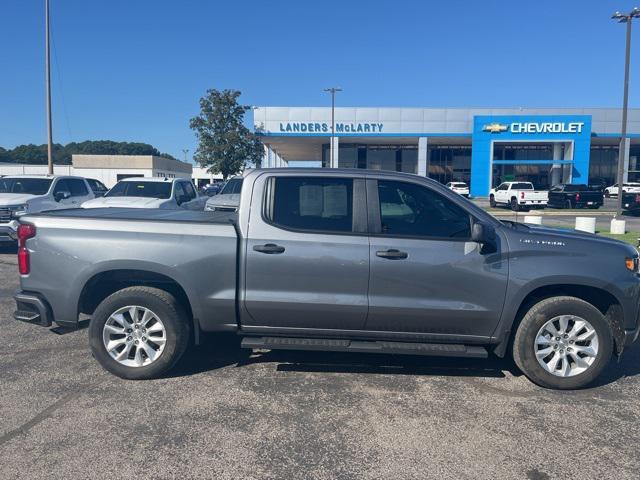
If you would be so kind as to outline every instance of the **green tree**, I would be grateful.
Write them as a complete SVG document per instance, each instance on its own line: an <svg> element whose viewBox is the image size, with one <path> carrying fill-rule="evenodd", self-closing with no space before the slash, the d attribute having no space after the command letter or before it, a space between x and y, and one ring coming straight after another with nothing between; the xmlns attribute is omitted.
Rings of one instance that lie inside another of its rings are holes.
<svg viewBox="0 0 640 480"><path fill-rule="evenodd" d="M170 154L162 153L150 144L135 142L118 142L107 140L101 140L95 141L90 140L81 142L72 142L66 145L53 144L53 160L55 164L72 164L72 154L120 155L151 155L174 159ZM0 147L0 161L7 162L30 164L47 164L47 144L40 145L19 145L12 150L6 150Z"/></svg>
<svg viewBox="0 0 640 480"><path fill-rule="evenodd" d="M226 90L220 91L211 88L200 100L200 114L190 120L190 126L196 133L198 144L194 157L198 163L212 173L221 173L224 179L240 172L249 165L260 166L264 152L264 148L259 137L250 131L243 123L245 114L251 107L237 103L242 92L235 90Z"/></svg>

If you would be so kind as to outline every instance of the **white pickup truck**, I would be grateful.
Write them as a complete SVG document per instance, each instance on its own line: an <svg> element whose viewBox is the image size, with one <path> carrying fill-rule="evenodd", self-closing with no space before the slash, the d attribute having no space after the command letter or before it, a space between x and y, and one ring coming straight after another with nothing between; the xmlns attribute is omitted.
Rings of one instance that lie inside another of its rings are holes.
<svg viewBox="0 0 640 480"><path fill-rule="evenodd" d="M183 178L177 178L173 179L161 177L132 177L121 180L103 196L83 203L81 208L142 208L204 210L205 204L209 197L198 195L191 180Z"/></svg>
<svg viewBox="0 0 640 480"><path fill-rule="evenodd" d="M532 208L545 208L548 202L548 191L536 191L532 183L528 182L503 182L497 187L491 190L489 199L491 208L500 205L509 207L514 211L526 211Z"/></svg>

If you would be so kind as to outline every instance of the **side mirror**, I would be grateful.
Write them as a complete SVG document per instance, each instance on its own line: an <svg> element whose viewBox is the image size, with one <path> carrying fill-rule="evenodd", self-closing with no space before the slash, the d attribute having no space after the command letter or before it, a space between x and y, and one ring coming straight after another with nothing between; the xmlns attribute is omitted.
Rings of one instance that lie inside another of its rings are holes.
<svg viewBox="0 0 640 480"><path fill-rule="evenodd" d="M484 246L495 246L495 242L496 236L494 227L488 224L480 222L475 222L472 227L471 236L471 240Z"/></svg>
<svg viewBox="0 0 640 480"><path fill-rule="evenodd" d="M54 194L54 200L57 202L70 198L71 196L70 192L64 191L59 191Z"/></svg>

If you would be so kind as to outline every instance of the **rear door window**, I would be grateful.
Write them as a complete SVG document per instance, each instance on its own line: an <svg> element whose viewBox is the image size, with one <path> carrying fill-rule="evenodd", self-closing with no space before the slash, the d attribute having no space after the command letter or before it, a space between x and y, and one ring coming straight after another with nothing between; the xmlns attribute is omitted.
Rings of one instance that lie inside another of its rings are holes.
<svg viewBox="0 0 640 480"><path fill-rule="evenodd" d="M353 232L353 180L345 178L295 177L275 177L274 182L272 202L269 214L269 220L280 226L297 230L332 232Z"/></svg>

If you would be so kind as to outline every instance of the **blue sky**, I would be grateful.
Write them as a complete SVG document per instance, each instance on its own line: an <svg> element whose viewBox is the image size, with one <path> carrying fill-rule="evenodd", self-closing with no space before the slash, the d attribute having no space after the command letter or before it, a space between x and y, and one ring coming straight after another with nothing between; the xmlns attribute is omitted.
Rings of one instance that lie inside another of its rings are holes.
<svg viewBox="0 0 640 480"><path fill-rule="evenodd" d="M104 0L52 0L54 141L61 143L91 139L106 139L147 142L182 159L182 148L196 149L196 141L187 121L198 112L198 100L207 88L234 88L243 91L242 101L251 105L321 106L329 103L323 87L341 85L338 106L519 106L616 107L621 105L625 28L608 18L615 9L629 10L635 5L627 0L445 1L308 1ZM45 142L43 15L44 0L3 0L0 10L0 146ZM630 106L640 107L640 22L636 23L632 55Z"/></svg>

